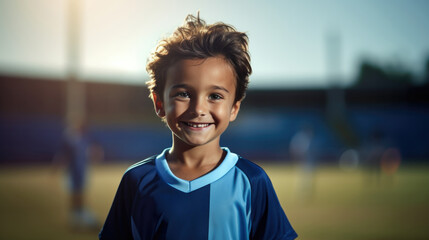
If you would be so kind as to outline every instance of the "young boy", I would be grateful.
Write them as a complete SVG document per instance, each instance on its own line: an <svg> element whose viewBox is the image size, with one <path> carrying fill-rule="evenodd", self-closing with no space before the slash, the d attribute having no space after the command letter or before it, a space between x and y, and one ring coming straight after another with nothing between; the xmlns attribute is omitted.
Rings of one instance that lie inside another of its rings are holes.
<svg viewBox="0 0 429 240"><path fill-rule="evenodd" d="M178 28L172 35L160 42L149 60L147 68L151 78L149 85L156 114L165 121L172 132L173 144L159 155L151 157L131 166L124 175L103 228L99 235L100 239L294 239L298 236L291 226L281 207L269 178L260 167L232 152L227 148L220 148L220 137L230 122L235 120L246 90L251 69L246 34L236 31L233 27L220 23L208 25L198 17L189 15L183 26Z"/></svg>

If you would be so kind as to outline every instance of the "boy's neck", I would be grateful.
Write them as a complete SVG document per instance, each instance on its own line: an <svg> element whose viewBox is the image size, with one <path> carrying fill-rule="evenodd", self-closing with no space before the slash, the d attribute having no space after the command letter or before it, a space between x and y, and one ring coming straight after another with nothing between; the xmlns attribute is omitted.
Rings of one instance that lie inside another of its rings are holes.
<svg viewBox="0 0 429 240"><path fill-rule="evenodd" d="M173 139L173 144L168 154L167 159L170 165L180 165L187 168L196 168L203 167L209 165L218 165L222 161L225 156L224 152L221 148L218 141L215 140L209 143L205 144L201 146L190 146L177 139Z"/></svg>

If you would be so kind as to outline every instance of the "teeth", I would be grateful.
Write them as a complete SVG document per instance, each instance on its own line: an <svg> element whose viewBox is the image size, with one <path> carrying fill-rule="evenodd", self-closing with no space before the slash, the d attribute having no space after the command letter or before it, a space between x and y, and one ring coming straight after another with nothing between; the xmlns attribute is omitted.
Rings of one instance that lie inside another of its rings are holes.
<svg viewBox="0 0 429 240"><path fill-rule="evenodd" d="M197 124L189 123L187 122L186 124L191 127L197 128L201 128L209 126L209 124Z"/></svg>

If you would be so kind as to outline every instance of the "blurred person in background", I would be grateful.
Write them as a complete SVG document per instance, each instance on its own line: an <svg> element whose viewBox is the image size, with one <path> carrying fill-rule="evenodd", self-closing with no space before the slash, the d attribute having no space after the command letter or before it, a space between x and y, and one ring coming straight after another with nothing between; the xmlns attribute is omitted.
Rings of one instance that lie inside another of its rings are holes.
<svg viewBox="0 0 429 240"><path fill-rule="evenodd" d="M98 230L100 225L93 214L86 205L85 198L85 188L88 176L87 177L89 162L100 162L103 158L103 152L101 147L93 143L89 137L86 121L79 121L72 124L65 130L59 152L54 157L53 162L55 173L61 168L67 168L68 179L67 184L70 191L70 209L69 222L71 227L75 230Z"/></svg>
<svg viewBox="0 0 429 240"><path fill-rule="evenodd" d="M385 134L381 130L377 129L373 129L370 134L369 139L363 147L363 166L366 171L368 175L367 177L370 184L374 184L374 183L378 185L380 183L381 163L381 159L383 154L386 149L386 143Z"/></svg>
<svg viewBox="0 0 429 240"><path fill-rule="evenodd" d="M301 171L298 183L298 195L303 198L308 199L312 197L314 185L314 172L316 165L316 159L314 155L314 132L313 127L309 125L304 125L299 131L295 133L290 142L289 149L291 160L299 165L301 169Z"/></svg>
<svg viewBox="0 0 429 240"><path fill-rule="evenodd" d="M399 168L401 161L401 154L399 150L395 147L393 145L387 135L383 131L378 129L374 129L371 133L368 143L363 147L364 160L363 164L367 172L367 179L370 184L380 185L382 181L388 184L393 184L393 179L395 174Z"/></svg>

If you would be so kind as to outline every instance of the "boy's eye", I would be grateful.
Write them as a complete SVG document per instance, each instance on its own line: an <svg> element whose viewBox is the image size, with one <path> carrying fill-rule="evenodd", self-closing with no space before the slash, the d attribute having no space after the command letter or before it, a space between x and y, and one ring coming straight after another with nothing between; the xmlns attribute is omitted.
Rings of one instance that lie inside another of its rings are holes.
<svg viewBox="0 0 429 240"><path fill-rule="evenodd" d="M190 94L187 92L179 92L175 94L175 97L188 98L190 97Z"/></svg>
<svg viewBox="0 0 429 240"><path fill-rule="evenodd" d="M223 99L222 95L218 94L212 94L208 97L212 100L218 100Z"/></svg>

